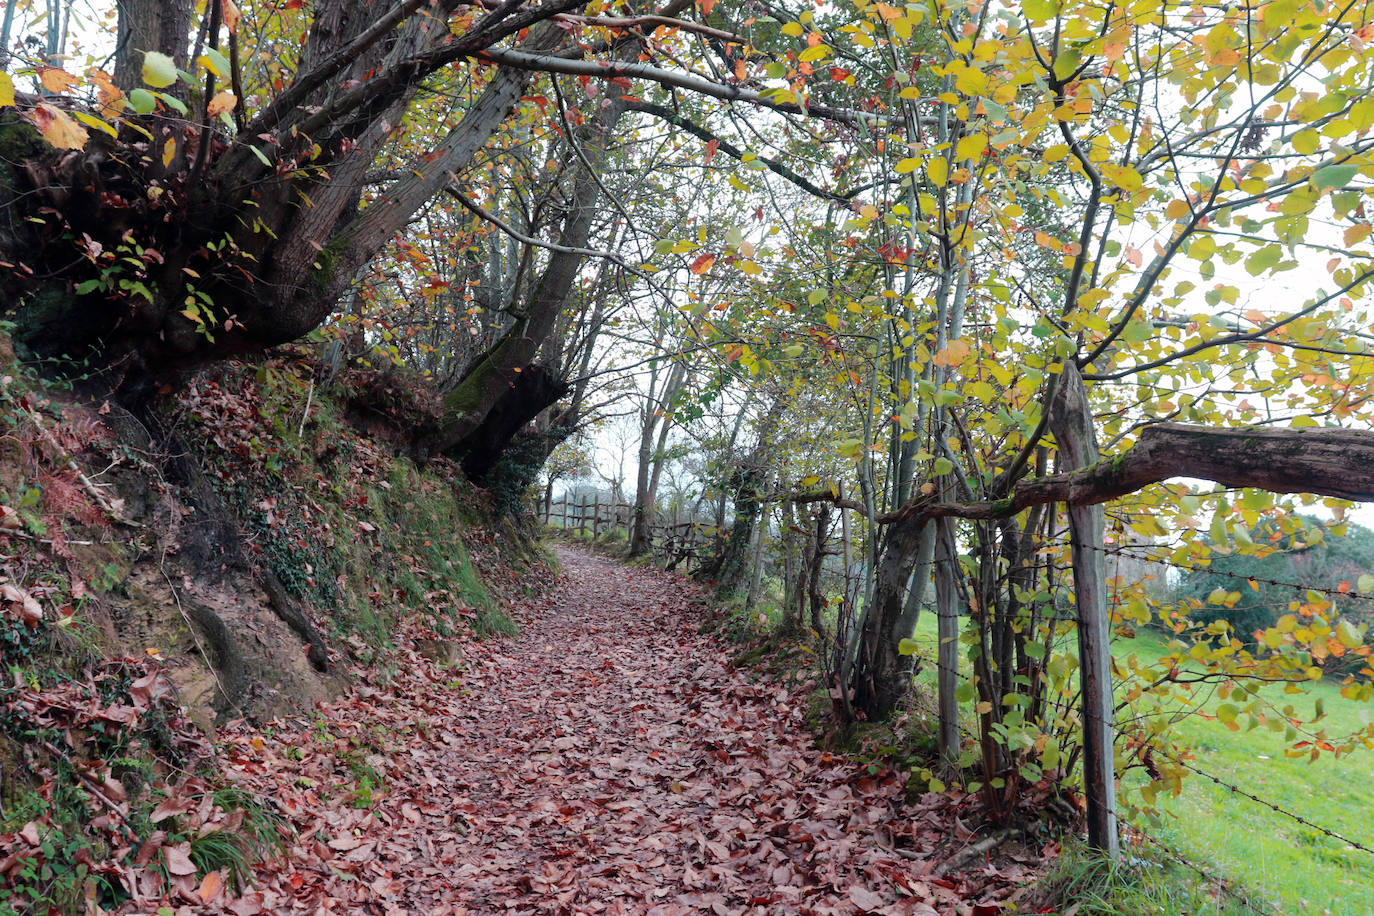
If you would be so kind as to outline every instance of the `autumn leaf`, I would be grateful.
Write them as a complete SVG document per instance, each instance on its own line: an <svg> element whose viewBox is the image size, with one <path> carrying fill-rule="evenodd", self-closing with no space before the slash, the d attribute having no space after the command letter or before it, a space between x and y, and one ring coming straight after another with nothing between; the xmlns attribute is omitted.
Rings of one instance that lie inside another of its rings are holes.
<svg viewBox="0 0 1374 916"><path fill-rule="evenodd" d="M701 275L710 270L716 259L716 255L712 253L704 253L696 258L690 266L691 273L695 275Z"/></svg>
<svg viewBox="0 0 1374 916"><path fill-rule="evenodd" d="M221 90L214 95L207 106L207 113L213 117L232 110L236 106L237 99L234 93L229 90Z"/></svg>
<svg viewBox="0 0 1374 916"><path fill-rule="evenodd" d="M240 17L240 11L234 0L220 0L221 17L225 26L230 33L236 32Z"/></svg>
<svg viewBox="0 0 1374 916"><path fill-rule="evenodd" d="M962 364L969 356L971 352L971 346L963 340L958 339L951 341L940 351L934 356L933 363L937 366L943 366L956 367Z"/></svg>
<svg viewBox="0 0 1374 916"><path fill-rule="evenodd" d="M190 845L187 841L176 846L168 846L163 849L167 871L172 875L177 876L192 875L196 873L196 868L190 857Z"/></svg>
<svg viewBox="0 0 1374 916"><path fill-rule="evenodd" d="M219 896L223 888L223 879L219 871L211 871L205 875L197 891L197 895L203 904L209 904Z"/></svg>
<svg viewBox="0 0 1374 916"><path fill-rule="evenodd" d="M87 131L64 111L46 103L40 103L27 117L51 145L60 149L82 149L87 141L89 136Z"/></svg>
<svg viewBox="0 0 1374 916"><path fill-rule="evenodd" d="M42 86L50 92L59 94L64 93L81 82L79 78L58 67L39 66L39 78Z"/></svg>
<svg viewBox="0 0 1374 916"><path fill-rule="evenodd" d="M15 92L13 82L10 76L4 72L0 72L0 107L7 107L15 105Z"/></svg>

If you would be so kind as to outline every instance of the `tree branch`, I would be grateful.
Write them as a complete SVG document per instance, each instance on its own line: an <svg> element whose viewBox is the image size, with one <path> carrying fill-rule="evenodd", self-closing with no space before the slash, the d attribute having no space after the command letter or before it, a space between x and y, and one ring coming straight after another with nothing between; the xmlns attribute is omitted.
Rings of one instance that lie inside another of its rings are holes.
<svg viewBox="0 0 1374 916"><path fill-rule="evenodd" d="M752 103L781 112L822 118L857 128L865 128L880 119L864 112L821 105L803 105L774 101L755 91L720 83L689 73L679 73L642 63L577 60L544 54L534 54L517 50L489 48L478 53L479 59L486 59L498 64L521 69L604 79L627 78L642 79L727 101Z"/></svg>
<svg viewBox="0 0 1374 916"><path fill-rule="evenodd" d="M1241 428L1225 429L1168 423L1146 428L1134 448L1072 473L1027 480L1017 485L1006 500L964 503L937 503L918 499L877 520L884 524L943 517L991 519L1011 517L1031 506L1059 502L1081 505L1097 504L1135 492L1152 483L1183 476L1205 479L1229 487L1246 487L1282 493L1308 493L1357 501L1374 501L1374 434L1348 429L1324 428Z"/></svg>
<svg viewBox="0 0 1374 916"><path fill-rule="evenodd" d="M741 162L745 152L706 128L660 105L639 101L632 101L627 104L627 109L652 115L682 129L707 142L716 142L720 151ZM755 159L771 171L799 188L820 199L834 201L848 207L859 191L852 191L842 194L822 188L775 159L755 154Z"/></svg>

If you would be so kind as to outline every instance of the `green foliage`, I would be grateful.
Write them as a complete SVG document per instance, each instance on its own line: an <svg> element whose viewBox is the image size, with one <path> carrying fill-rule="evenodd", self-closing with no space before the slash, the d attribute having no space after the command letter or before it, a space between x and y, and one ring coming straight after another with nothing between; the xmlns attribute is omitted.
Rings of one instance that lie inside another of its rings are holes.
<svg viewBox="0 0 1374 916"><path fill-rule="evenodd" d="M1219 620L1229 623L1238 639L1254 644L1256 631L1274 626L1282 615L1293 613L1309 603L1308 589L1318 590L1329 596L1335 612L1356 622L1374 621L1374 601L1341 592L1354 592L1361 577L1374 570L1374 531L1357 524L1347 524L1344 536L1326 532L1324 524L1308 515L1264 520L1250 529L1248 540L1255 546L1247 551L1231 550L1229 540L1220 544L1204 541L1212 550L1209 563L1185 573L1178 588L1179 596L1194 603L1188 617L1202 625ZM1295 583L1299 589L1278 583Z"/></svg>
<svg viewBox="0 0 1374 916"><path fill-rule="evenodd" d="M1277 916L1273 906L1224 879L1212 879L1145 843L1133 849L1124 861L1113 861L1075 841L1067 841L1036 896L1036 913L1075 913L1079 916Z"/></svg>

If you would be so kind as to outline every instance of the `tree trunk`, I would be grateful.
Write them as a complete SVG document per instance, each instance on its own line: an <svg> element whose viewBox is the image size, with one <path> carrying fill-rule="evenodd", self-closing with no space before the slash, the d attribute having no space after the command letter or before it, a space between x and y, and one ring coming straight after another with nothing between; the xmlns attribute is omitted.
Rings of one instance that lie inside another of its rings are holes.
<svg viewBox="0 0 1374 916"><path fill-rule="evenodd" d="M661 390L654 392L658 371L651 373L650 390L644 403L639 445L635 500L628 554L633 557L647 553L650 546L650 529L652 522L658 480L664 459L663 455L671 425L668 409L686 379L686 364L675 362Z"/></svg>
<svg viewBox="0 0 1374 916"><path fill-rule="evenodd" d="M956 556L952 522L948 519L937 519L932 523L937 529L937 560L934 573L937 613L937 695L939 756L946 776L951 778L957 774L961 743L958 724L958 703L956 695L959 679L959 615L956 579L959 573Z"/></svg>
<svg viewBox="0 0 1374 916"><path fill-rule="evenodd" d="M908 521L894 524L888 530L876 573L873 606L863 617L855 660L848 682L853 692L853 705L870 720L878 720L890 714L910 686L911 665L898 652L898 639L894 638L903 615L906 593L922 544L932 539L926 533L929 524Z"/></svg>
<svg viewBox="0 0 1374 916"><path fill-rule="evenodd" d="M201 112L152 114L140 122L168 157L136 155L133 126L116 141L94 141L75 154L18 135L5 138L10 157L28 145L18 166L0 167L0 205L9 211L12 230L0 235L0 260L26 264L31 270L0 274L0 301L16 324L16 339L36 352L67 355L111 372L111 381L128 389L170 378L181 370L298 338L319 325L356 274L435 193L464 171L518 105L531 77L524 71L497 69L484 91L428 158L380 193L374 207L357 208L364 176L427 75L454 61L469 59L493 42L528 29L524 44L548 50L567 39L564 30L539 24L575 0L518 9L456 37L442 26L457 0L402 0L381 14L371 0L337 0L316 4L301 70L236 138L201 126ZM117 74L127 87L141 82L142 51L159 50L185 66L189 53L191 3L131 0L121 4ZM7 114L0 131L37 135Z"/></svg>

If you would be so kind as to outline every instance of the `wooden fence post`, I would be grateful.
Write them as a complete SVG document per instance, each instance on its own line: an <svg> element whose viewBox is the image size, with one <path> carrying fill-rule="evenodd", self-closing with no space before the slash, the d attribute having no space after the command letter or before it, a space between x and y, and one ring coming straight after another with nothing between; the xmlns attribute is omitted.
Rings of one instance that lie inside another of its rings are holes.
<svg viewBox="0 0 1374 916"><path fill-rule="evenodd" d="M600 510L599 491L593 494L592 517L592 538L595 541L599 533L600 519Z"/></svg>
<svg viewBox="0 0 1374 916"><path fill-rule="evenodd" d="M1084 739L1083 761L1089 844L1114 860L1119 854L1114 771L1114 708L1110 664L1110 625L1107 598L1104 540L1105 513L1102 505L1068 505L1075 599L1077 610ZM1091 411L1080 374L1071 360L1065 364L1050 404L1050 426L1059 447L1059 473L1066 473L1095 463L1101 458Z"/></svg>

